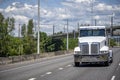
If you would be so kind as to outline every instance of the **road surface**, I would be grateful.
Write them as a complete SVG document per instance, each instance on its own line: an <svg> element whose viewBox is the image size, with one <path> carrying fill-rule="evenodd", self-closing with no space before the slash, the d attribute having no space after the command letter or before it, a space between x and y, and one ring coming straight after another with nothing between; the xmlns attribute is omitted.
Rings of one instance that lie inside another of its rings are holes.
<svg viewBox="0 0 120 80"><path fill-rule="evenodd" d="M120 48L113 48L114 56L114 60L112 64L111 65L107 67L107 66L92 64L93 65L87 64L85 64L78 67L74 67L73 59L73 55L72 54L56 57L51 58L47 59L38 60L34 61L29 61L20 63L12 64L1 66L0 67L0 80L120 80Z"/></svg>

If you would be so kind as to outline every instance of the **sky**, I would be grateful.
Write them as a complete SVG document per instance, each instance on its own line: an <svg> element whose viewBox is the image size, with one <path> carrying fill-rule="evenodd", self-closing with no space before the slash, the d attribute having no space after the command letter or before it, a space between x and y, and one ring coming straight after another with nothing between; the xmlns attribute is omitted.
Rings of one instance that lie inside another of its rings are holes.
<svg viewBox="0 0 120 80"><path fill-rule="evenodd" d="M40 31L45 32L49 35L51 35L53 30L53 24L55 27L55 31L56 33L61 31L64 32L64 27L66 32L66 28L67 18L68 20L69 26L68 24L69 30L69 32L72 32L73 30L77 30L78 26L77 27L78 22L80 25L83 24L87 24L94 25L96 19L96 23L97 25L106 26L110 26L111 17L113 16L114 20L114 25L120 25L120 0L40 0ZM27 24L27 23L29 19L33 19L35 27L34 30L37 31L38 29L37 25L38 26L37 22L38 18L38 0L0 0L0 12L6 17L4 18L10 17L14 17L16 21L15 24L15 30L14 32L17 37L18 33L18 25L21 24Z"/></svg>

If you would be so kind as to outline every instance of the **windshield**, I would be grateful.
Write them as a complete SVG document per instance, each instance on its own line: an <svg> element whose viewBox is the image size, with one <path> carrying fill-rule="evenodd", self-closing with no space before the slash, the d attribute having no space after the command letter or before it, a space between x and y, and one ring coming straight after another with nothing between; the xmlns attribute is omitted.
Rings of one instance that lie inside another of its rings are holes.
<svg viewBox="0 0 120 80"><path fill-rule="evenodd" d="M93 36L105 36L105 30L103 29L89 29L87 30L80 30L80 37Z"/></svg>

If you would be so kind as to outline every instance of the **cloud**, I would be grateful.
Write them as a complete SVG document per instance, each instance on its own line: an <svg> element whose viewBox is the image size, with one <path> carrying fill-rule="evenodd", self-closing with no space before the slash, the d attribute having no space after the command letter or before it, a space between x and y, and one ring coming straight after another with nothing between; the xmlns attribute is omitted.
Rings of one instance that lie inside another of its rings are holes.
<svg viewBox="0 0 120 80"><path fill-rule="evenodd" d="M100 19L100 16L96 15L95 17L94 15L94 19Z"/></svg>
<svg viewBox="0 0 120 80"><path fill-rule="evenodd" d="M78 21L81 24L91 24L91 15L93 15L93 18L96 19L97 19L97 24L100 25L109 24L110 20L110 15L112 15L112 13L115 13L115 16L119 16L120 7L119 3L118 5L113 5L101 2L98 0L61 0L59 6L57 6L57 7L53 5L51 6L48 5L46 6L45 2L43 7L42 5L40 8L40 23L43 24L53 24L57 25L58 24L66 24L66 19L70 20L69 21L70 27L69 25L70 30L75 29L75 27ZM38 8L37 4L30 4L26 3L14 2L13 3L9 5L4 9L0 9L0 12L3 12L6 17L14 17L18 23L27 23L28 20L32 18L35 20L33 21L37 21L38 17ZM52 34L52 26L48 25L41 25L41 29L49 33L51 32ZM91 14L91 8L92 2L96 4L93 4L93 14ZM58 28L57 31L63 30L63 28L61 27L55 27ZM47 4L49 4L48 2ZM54 2L53 4L55 4ZM118 19L117 21L119 21Z"/></svg>
<svg viewBox="0 0 120 80"><path fill-rule="evenodd" d="M3 9L0 9L0 12L3 12Z"/></svg>
<svg viewBox="0 0 120 80"><path fill-rule="evenodd" d="M92 1L88 0L67 0L61 3L63 5L71 11L71 15L74 16L75 20L76 19L78 18L77 22L78 21L81 23L86 23L90 24L91 23L90 19L91 21L91 17L93 14L93 18L96 19L100 20L99 21L101 20L98 25L103 25L107 23L108 25L110 22L110 17L112 16L108 16L113 14L111 13L115 13L116 14L114 15L119 17L120 5L118 4L110 4L103 2L105 3L98 1L100 0L93 0L93 9L93 13L92 15L91 12L91 7L92 3L91 3ZM104 24L101 23L103 22Z"/></svg>
<svg viewBox="0 0 120 80"><path fill-rule="evenodd" d="M72 21L69 23L73 24L71 22L73 21L74 23L75 19L77 22L78 15L81 19L81 15L83 18L86 10L87 12L88 8L87 10L83 9L85 8L86 4L83 4L81 3L84 2L84 0L83 1L81 2L77 1L79 0L75 0L75 2L62 2L61 5L65 6L63 7L53 7L52 9L47 7L46 8L42 7L40 8L41 24L61 24L66 23L65 20L65 19L69 19L69 21ZM17 23L27 23L27 22L30 18L34 18L35 20L36 21L38 17L37 18L38 14L37 9L38 11L37 5L31 5L26 3L14 2L13 3L4 9L4 14L8 17L13 17L15 18ZM43 28L42 26L42 30L44 28L48 29L52 27L50 26L44 26ZM80 2L79 3L83 5L80 6L85 6L80 8L79 4L76 2ZM70 26L70 29L73 29L74 27L75 26ZM90 1L89 0L85 0L86 3L86 1ZM63 29L59 29L57 30L61 30ZM64 4L69 4L67 5ZM87 22L89 22L88 20Z"/></svg>
<svg viewBox="0 0 120 80"><path fill-rule="evenodd" d="M30 18L33 18L36 14L37 16L37 6L35 5L29 5L25 3L24 4L19 2L15 2L13 3L7 7L4 11L5 13L10 14L10 13L14 15L22 15L26 16ZM36 9L36 10L35 11L35 9Z"/></svg>
<svg viewBox="0 0 120 80"><path fill-rule="evenodd" d="M67 12L70 12L67 14L71 15L71 18L69 18L75 20L76 23L76 21L81 23L83 23L81 24L88 23L90 24L90 21L87 21L92 19L90 19L91 17L91 0L65 0L67 1L60 3L67 8Z"/></svg>
<svg viewBox="0 0 120 80"><path fill-rule="evenodd" d="M95 2L95 0L66 0L67 2L80 3L88 3Z"/></svg>
<svg viewBox="0 0 120 80"><path fill-rule="evenodd" d="M27 23L30 18L27 17L22 15L16 15L12 16L16 19L16 22L22 24Z"/></svg>
<svg viewBox="0 0 120 80"><path fill-rule="evenodd" d="M62 19L66 19L72 17L69 15L63 14L59 14L58 16L59 20L61 18Z"/></svg>
<svg viewBox="0 0 120 80"><path fill-rule="evenodd" d="M113 9L112 5L108 5L104 3L99 3L96 7L95 5L96 10L104 11L107 10L111 10L109 11L113 10Z"/></svg>

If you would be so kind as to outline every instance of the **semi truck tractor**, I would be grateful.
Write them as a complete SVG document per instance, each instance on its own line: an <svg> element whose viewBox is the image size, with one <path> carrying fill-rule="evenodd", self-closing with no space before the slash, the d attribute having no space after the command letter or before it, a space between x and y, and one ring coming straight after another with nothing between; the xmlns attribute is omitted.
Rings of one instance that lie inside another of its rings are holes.
<svg viewBox="0 0 120 80"><path fill-rule="evenodd" d="M102 63L107 66L109 66L109 65L113 60L113 54L112 50L110 50L108 43L108 38L106 28L105 26L81 26L79 29L78 45L78 46L74 48L74 62L75 66L79 66L80 64L87 63Z"/></svg>

